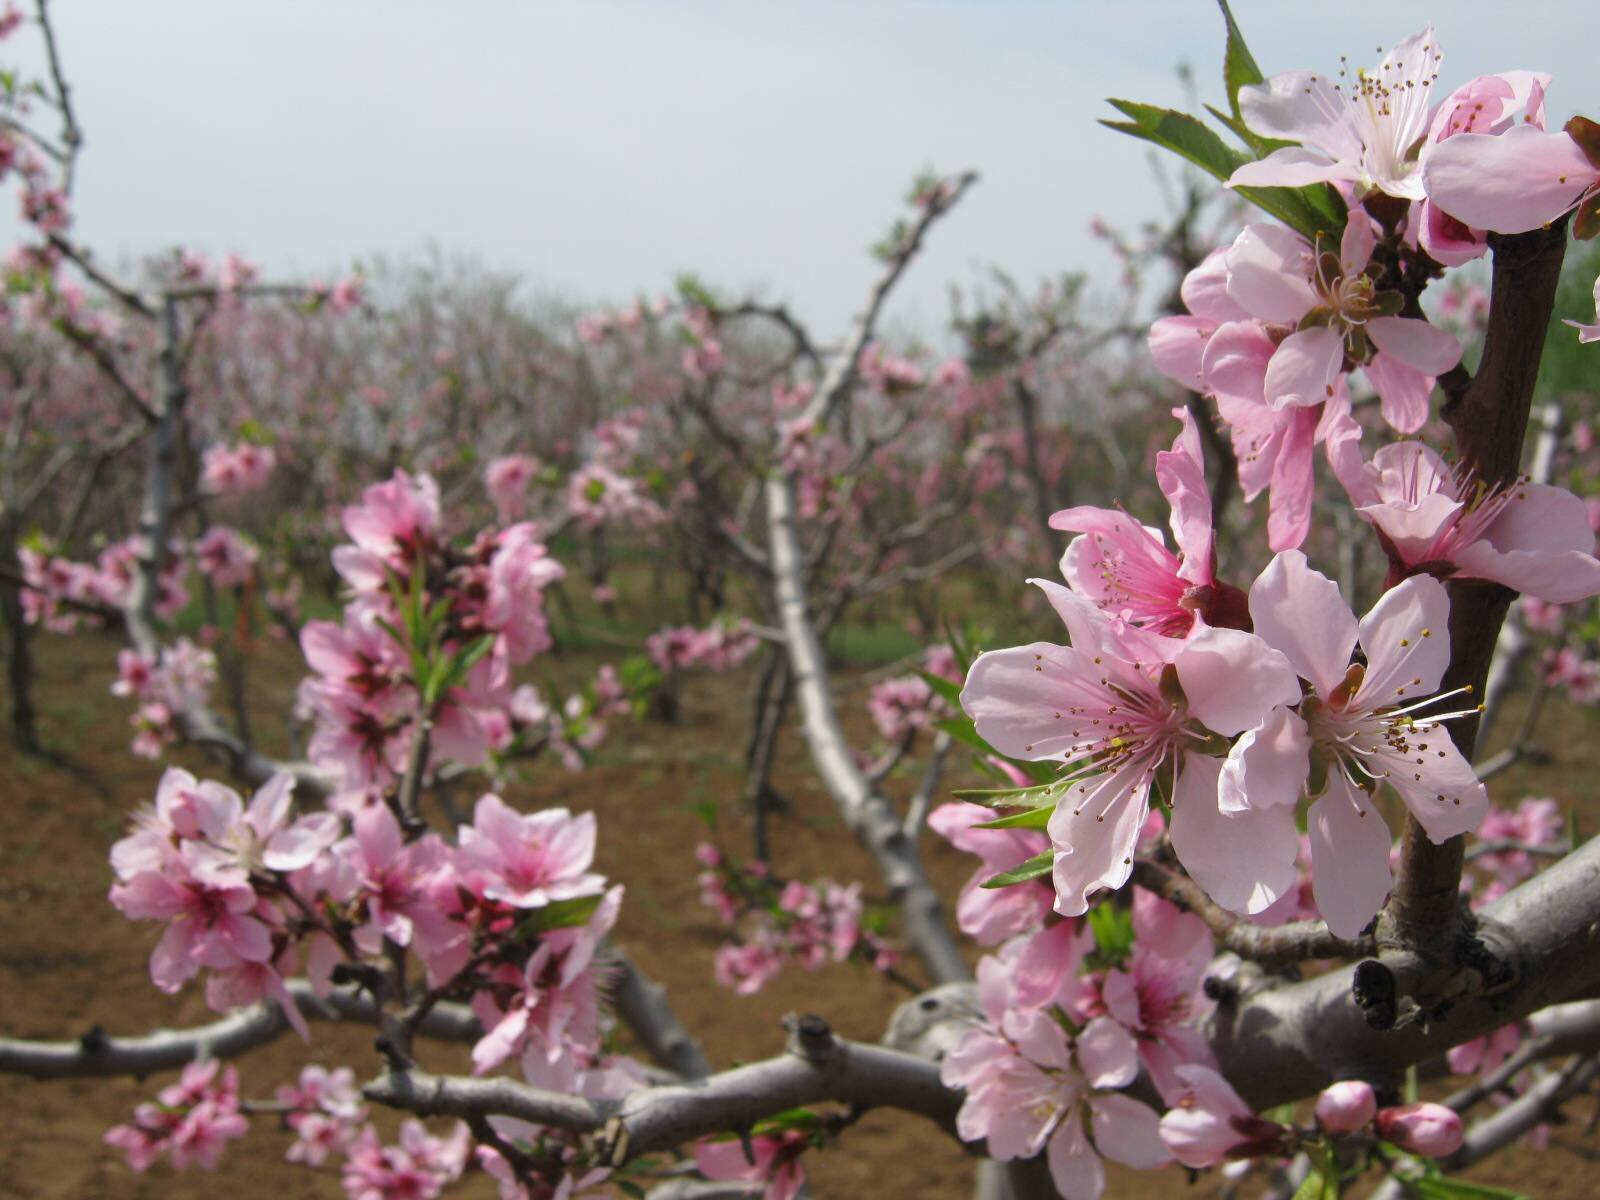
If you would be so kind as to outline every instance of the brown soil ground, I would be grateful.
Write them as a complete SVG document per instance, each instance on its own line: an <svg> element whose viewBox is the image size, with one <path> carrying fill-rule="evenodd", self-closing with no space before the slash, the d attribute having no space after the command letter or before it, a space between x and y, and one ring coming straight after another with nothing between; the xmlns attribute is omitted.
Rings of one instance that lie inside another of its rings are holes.
<svg viewBox="0 0 1600 1200"><path fill-rule="evenodd" d="M160 768L128 755L127 707L107 694L116 644L106 636L40 641L42 727L55 758L22 761L0 743L0 1035L68 1039L96 1026L118 1035L212 1019L196 989L170 998L153 989L146 971L152 931L130 925L106 902L108 848L123 832L130 810L152 796ZM717 803L728 845L743 850L743 824L737 805L748 679L692 680L678 724L641 723L618 726L589 771L573 776L552 765L537 765L509 796L524 808L557 803L596 811L600 820L599 868L628 885L619 938L647 974L667 984L675 1009L720 1066L777 1052L785 1012L818 1012L846 1036L876 1040L903 992L874 972L841 965L810 975L792 968L756 997L739 999L715 985L710 965L719 938L710 913L698 903L690 850L704 830L691 808L709 799ZM159 1165L144 1177L131 1175L100 1137L168 1079L43 1082L4 1078L5 1124L0 1131L0 1197L38 1200L95 1197L279 1199L341 1196L337 1180L282 1161L288 1138L269 1123L227 1152L220 1174L174 1173ZM971 1160L948 1138L915 1118L877 1111L849 1131L841 1147L808 1159L816 1197L953 1197L970 1195ZM791 803L775 827L777 867L784 875L872 880L872 871L809 774L797 738L784 743L777 779ZM1472 1178L1557 1200L1591 1196L1595 1139L1578 1123L1555 1131L1551 1152L1516 1151L1474 1172ZM359 1074L373 1064L370 1029L323 1026L310 1050L288 1037L238 1060L245 1093L264 1096L308 1061L354 1064ZM1496 795L1511 802L1534 786L1596 812L1590 783L1600 765L1592 727L1574 717L1545 744L1560 747L1558 761L1535 774L1523 767L1495 781ZM281 728L298 668L287 649L267 647L253 687L261 729ZM1147 1176L1114 1170L1106 1195L1130 1200L1218 1194L1212 1178L1187 1187L1176 1171ZM937 885L952 900L971 862L932 838L926 854ZM444 1048L427 1064L441 1070L460 1066L460 1048ZM455 1194L492 1196L480 1176ZM889 784L903 793L915 784L909 771ZM848 708L865 732L859 691ZM210 769L200 759L184 756L192 770ZM575 677L590 664L568 660Z"/></svg>

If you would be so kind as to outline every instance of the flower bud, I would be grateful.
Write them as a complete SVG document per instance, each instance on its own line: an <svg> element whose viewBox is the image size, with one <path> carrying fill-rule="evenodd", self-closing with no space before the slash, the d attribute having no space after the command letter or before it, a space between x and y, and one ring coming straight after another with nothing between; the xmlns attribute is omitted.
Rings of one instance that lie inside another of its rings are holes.
<svg viewBox="0 0 1600 1200"><path fill-rule="evenodd" d="M1434 1103L1418 1103L1380 1110L1375 1117L1378 1136L1409 1152L1426 1157L1441 1157L1455 1152L1464 1143L1460 1116L1450 1108Z"/></svg>
<svg viewBox="0 0 1600 1200"><path fill-rule="evenodd" d="M1323 1090L1316 1101L1315 1114L1319 1125L1327 1132L1337 1134L1351 1133L1362 1128L1373 1119L1376 1109L1374 1092L1369 1084L1358 1080L1349 1080L1336 1083Z"/></svg>

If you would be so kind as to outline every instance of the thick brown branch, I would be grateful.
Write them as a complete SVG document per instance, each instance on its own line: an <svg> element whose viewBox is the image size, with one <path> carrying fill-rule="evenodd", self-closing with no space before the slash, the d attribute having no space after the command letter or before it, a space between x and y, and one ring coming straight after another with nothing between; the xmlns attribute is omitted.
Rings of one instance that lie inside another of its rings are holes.
<svg viewBox="0 0 1600 1200"><path fill-rule="evenodd" d="M1469 386L1445 404L1442 415L1452 428L1461 465L1486 487L1506 486L1516 480L1547 326L1553 308L1566 239L1565 220L1547 229L1511 236L1491 236L1495 266L1483 360ZM1413 817L1407 819L1396 887L1377 927L1378 944L1387 950L1414 952L1441 972L1440 978L1415 980L1424 1006L1452 991L1457 964L1449 959L1459 942L1459 892L1464 838L1456 837L1436 846ZM1450 584L1452 660L1441 685L1444 690L1468 687L1481 696L1495 646L1513 594L1503 586L1479 581L1455 581ZM1478 724L1474 715L1452 723L1451 737L1465 758L1472 760Z"/></svg>

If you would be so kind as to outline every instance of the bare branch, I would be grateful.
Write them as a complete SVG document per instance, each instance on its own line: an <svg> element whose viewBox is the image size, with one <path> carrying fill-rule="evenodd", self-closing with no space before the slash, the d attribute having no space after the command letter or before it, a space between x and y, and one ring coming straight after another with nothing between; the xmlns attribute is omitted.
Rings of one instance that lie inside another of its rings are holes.
<svg viewBox="0 0 1600 1200"><path fill-rule="evenodd" d="M786 1054L687 1083L644 1088L618 1101L596 1101L545 1091L507 1079L475 1079L396 1071L367 1084L363 1092L369 1100L422 1115L469 1116L503 1114L573 1132L597 1135L603 1155L615 1163L682 1144L703 1136L741 1127L789 1108L832 1101L868 1107L889 1106L921 1114L950 1129L961 1095L942 1085L937 1064L896 1050L835 1038L820 1019L808 1016L797 1023L799 1032Z"/></svg>
<svg viewBox="0 0 1600 1200"><path fill-rule="evenodd" d="M291 1028L277 1004L266 1003L239 1010L208 1024L187 1029L163 1030L136 1037L112 1037L96 1027L73 1041L37 1041L22 1039L0 1039L0 1073L20 1074L42 1079L78 1077L143 1076L180 1067L200 1056L231 1058L274 1040ZM309 1020L375 1022L378 1016L370 997L351 988L337 988L326 998L318 997L305 980L288 980L287 987L300 1010ZM447 1003L437 1005L418 1026L422 1035L448 1041L471 1041L482 1037L482 1028L466 1005Z"/></svg>

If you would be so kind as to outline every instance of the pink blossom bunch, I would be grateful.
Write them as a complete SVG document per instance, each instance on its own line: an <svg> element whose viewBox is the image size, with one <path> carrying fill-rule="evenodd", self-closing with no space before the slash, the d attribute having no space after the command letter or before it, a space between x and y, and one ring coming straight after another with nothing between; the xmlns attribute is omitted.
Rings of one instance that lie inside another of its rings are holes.
<svg viewBox="0 0 1600 1200"><path fill-rule="evenodd" d="M687 626L664 628L646 638L645 649L652 662L665 673L697 668L717 673L728 671L742 663L759 646L759 640L750 629L748 621L741 619L734 621L715 621L703 629Z"/></svg>
<svg viewBox="0 0 1600 1200"><path fill-rule="evenodd" d="M137 731L131 750L142 757L155 759L180 736L177 724L181 713L205 702L216 679L216 655L195 645L189 638L178 638L172 645L162 648L158 658L129 648L118 652L118 679L111 685L112 694L136 700L139 706L131 721Z"/></svg>
<svg viewBox="0 0 1600 1200"><path fill-rule="evenodd" d="M878 344L867 348L862 357L859 369L863 382L891 397L905 395L922 389L927 384L927 376L921 367Z"/></svg>
<svg viewBox="0 0 1600 1200"><path fill-rule="evenodd" d="M248 1132L248 1119L241 1113L237 1071L215 1059L194 1061L185 1066L177 1083L160 1091L156 1102L138 1105L131 1122L108 1129L102 1141L122 1152L129 1169L142 1174L164 1153L176 1170L195 1166L214 1172L226 1145Z"/></svg>
<svg viewBox="0 0 1600 1200"><path fill-rule="evenodd" d="M715 317L710 311L698 305L689 305L683 313L682 329L687 345L683 352L681 364L684 374L693 380L705 380L721 371L725 362L724 348L717 334Z"/></svg>
<svg viewBox="0 0 1600 1200"><path fill-rule="evenodd" d="M484 472L484 486L496 510L498 520L503 524L509 524L523 517L529 487L541 469L541 465L535 457L526 454L504 456L491 460Z"/></svg>
<svg viewBox="0 0 1600 1200"><path fill-rule="evenodd" d="M369 1125L348 1149L340 1177L348 1200L435 1200L447 1186L459 1179L470 1158L471 1136L464 1122L456 1122L447 1138L433 1137L421 1122L410 1118L401 1125L398 1144L384 1145L376 1130Z"/></svg>
<svg viewBox="0 0 1600 1200"><path fill-rule="evenodd" d="M222 588L235 588L244 586L253 578L261 553L230 526L213 525L191 545L198 570L216 586Z"/></svg>
<svg viewBox="0 0 1600 1200"><path fill-rule="evenodd" d="M287 1108L283 1118L297 1137L286 1153L286 1160L320 1168L334 1155L344 1155L360 1138L367 1114L367 1108L361 1101L351 1068L343 1067L330 1071L318 1065L309 1065L302 1070L296 1083L279 1087L276 1092L277 1101Z"/></svg>
<svg viewBox="0 0 1600 1200"><path fill-rule="evenodd" d="M1488 844L1483 847L1487 852L1473 858L1471 866L1479 876L1478 885L1473 888L1475 906L1487 904L1534 875L1548 859L1542 860L1522 847L1558 848L1562 841L1565 823L1556 800L1548 797L1524 797L1513 810L1491 806L1477 833L1483 843L1509 842L1509 848L1493 849ZM1463 888L1472 887L1472 880L1463 880Z"/></svg>
<svg viewBox="0 0 1600 1200"><path fill-rule="evenodd" d="M1055 1006L1067 996L1083 948L1072 941L1070 953L1062 954L1057 933L1046 932L1015 941L980 962L978 974L983 1021L966 1032L940 1063L942 1081L965 1092L956 1127L963 1140L986 1139L989 1155L1003 1161L1044 1154L1057 1189L1072 1200L1098 1200L1105 1186L1103 1157L1141 1170L1162 1166L1172 1157L1158 1134L1158 1114L1122 1091L1138 1078L1139 1058L1135 1039L1111 1017L1099 1016L1080 1024ZM1030 953L1037 943L1048 946L1045 954ZM1055 928L1070 937L1072 928L1065 923Z"/></svg>
<svg viewBox="0 0 1600 1200"><path fill-rule="evenodd" d="M272 447L245 442L234 444L216 444L206 450L202 459L202 483L207 490L223 495L237 495L261 489L267 484L277 464L276 453Z"/></svg>
<svg viewBox="0 0 1600 1200"><path fill-rule="evenodd" d="M130 601L140 568L140 540L135 536L104 547L93 564L72 561L52 554L48 548L18 547L24 585L22 600L25 619L58 633L72 633L83 620L102 620L106 610L123 610ZM185 583L185 546L174 539L161 567L154 607L155 616L165 620L173 618L187 606L190 597Z"/></svg>
<svg viewBox="0 0 1600 1200"><path fill-rule="evenodd" d="M899 961L899 952L863 922L864 909L860 884L846 886L827 879L782 882L774 879L767 863L733 864L713 843L700 843L695 856L704 869L698 877L701 902L714 910L731 937L717 951L713 968L718 982L740 995L752 995L761 990L789 962L794 961L810 972L828 963L859 959L881 970L892 970Z"/></svg>
<svg viewBox="0 0 1600 1200"><path fill-rule="evenodd" d="M467 764L479 764L492 745L504 749L516 717L510 671L551 646L543 592L565 574L527 523L483 531L463 550L444 540L436 486L430 477L398 473L390 482L367 489L361 504L345 509L342 520L351 542L333 550L334 564L355 592L342 623L311 621L301 631L301 646L315 675L301 684L300 706L317 724L309 747L312 761L337 776L342 791L359 794L390 786L397 780L421 721L424 702L414 672L413 649L396 639L404 620L391 587L422 593L444 623L440 653L454 654L485 640L461 682L437 698L427 719L434 756Z"/></svg>
<svg viewBox="0 0 1600 1200"><path fill-rule="evenodd" d="M601 461L592 461L569 476L564 494L568 513L585 528L594 528L604 524L617 524L625 527L646 528L659 524L666 518L665 510L647 492L639 479L621 474Z"/></svg>

